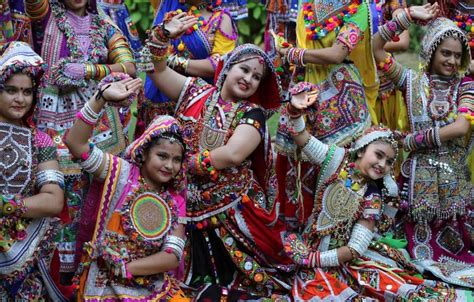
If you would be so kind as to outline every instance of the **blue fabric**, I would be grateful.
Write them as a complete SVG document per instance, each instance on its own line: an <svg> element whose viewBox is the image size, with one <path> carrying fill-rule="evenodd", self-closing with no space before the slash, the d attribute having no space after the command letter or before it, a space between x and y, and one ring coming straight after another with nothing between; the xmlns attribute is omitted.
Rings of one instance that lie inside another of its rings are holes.
<svg viewBox="0 0 474 302"><path fill-rule="evenodd" d="M207 48L207 41L204 41L205 35L200 36L199 31L194 31L190 34L185 34L178 39L175 39L171 41L173 48L173 52L177 53L177 47L182 40L186 47L189 52L189 58L194 59L204 59L209 57L210 53ZM160 24L163 20L166 13L180 9L187 12L187 8L184 4L180 4L177 0L164 0L160 6L153 24L154 26ZM151 79L147 76L145 84L145 96L154 103L160 103L167 102L168 98L154 85ZM205 80L211 81L213 80L207 79Z"/></svg>

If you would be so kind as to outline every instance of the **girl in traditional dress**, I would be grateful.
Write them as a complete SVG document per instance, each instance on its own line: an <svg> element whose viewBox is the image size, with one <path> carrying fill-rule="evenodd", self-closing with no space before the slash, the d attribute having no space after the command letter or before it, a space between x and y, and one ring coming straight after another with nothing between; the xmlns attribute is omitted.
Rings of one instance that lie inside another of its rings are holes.
<svg viewBox="0 0 474 302"><path fill-rule="evenodd" d="M276 43L283 60L295 65L294 82L304 81L321 86L320 100L307 113L309 132L328 144L334 143L342 145L350 141L352 134L361 133L370 126L372 120L378 123L373 110L377 95L376 69L371 53L371 38L369 8L366 1L330 1L306 0L301 3L296 25L297 47L288 47L287 43L277 41ZM279 126L276 137L276 149L278 153L276 168L280 188L279 199L282 205L281 211L290 228L303 227L314 204L317 168L309 163L302 162L291 135L287 130L288 115L284 107L281 111Z"/></svg>
<svg viewBox="0 0 474 302"><path fill-rule="evenodd" d="M281 238L286 230L278 218L278 205L275 199L277 187L272 166L272 153L269 134L265 121L266 109L278 108L281 97L277 76L270 60L260 48L249 44L241 45L226 56L217 66L216 85L210 85L201 78L185 77L166 66L168 40L165 33L173 37L193 24L196 20L185 14L179 14L153 29L148 46L155 59L155 72L148 75L171 100L177 100L176 115L183 125L183 133L185 141L192 154L188 161L188 184L187 213L189 245L187 249L185 282L194 288L211 284L219 286L204 287L206 291L198 296L215 301L225 296L232 300L251 298L255 295L269 297L274 293L284 293L288 288L281 270L289 267L271 264L288 264L289 260L284 256Z"/></svg>
<svg viewBox="0 0 474 302"><path fill-rule="evenodd" d="M303 90L306 86L300 85L293 92L294 96L288 109L291 117L290 123L295 143L300 146L310 162L320 166L320 172L317 176L316 203L312 209L306 226L301 235L291 234L286 238L285 249L300 267L295 277L292 293L295 301L359 301L371 298L392 301L403 299L410 301L419 301L446 299L450 301L465 301L471 298L473 293L453 290L444 284L426 281L414 276L417 272L407 261L402 253L388 245L371 241L381 226L381 217L390 207L387 199L397 196L398 188L390 173L398 152L398 144L390 130L376 126L370 128L354 142L349 150L332 145L327 145L308 133L301 112L296 108L305 108L317 100L317 90L311 91L310 96Z"/></svg>
<svg viewBox="0 0 474 302"><path fill-rule="evenodd" d="M394 84L403 91L409 115L410 129L403 142L404 148L409 154L408 158L402 163L401 172L404 178L401 207L408 212L406 226L409 252L420 267L429 271L447 282L464 286L474 287L474 257L471 252L472 244L472 221L468 219L472 213L473 187L469 179L466 159L474 104L472 100L473 88L472 81L463 82L463 75L471 61L470 50L466 36L450 19L438 18L428 24L420 55L422 70L415 71L402 66L383 50L385 43L402 30L406 30L412 22L427 21L438 8L437 4L427 5L423 7L411 7L380 28L374 39L374 55L381 69Z"/></svg>
<svg viewBox="0 0 474 302"><path fill-rule="evenodd" d="M81 171L80 165L72 161L71 154L62 141L64 134L73 124L76 114L95 91L98 81L112 72L123 72L131 75L135 74L134 59L128 43L118 29L97 12L96 0L82 0L78 1L68 0L25 0L25 6L27 13L33 21L35 49L44 59L50 68L44 77L36 114L37 126L50 135L57 146L60 169L64 173L66 182L66 206L62 214L65 224L57 238L61 262L60 271L67 274L69 279L75 270L76 235L84 202L89 186L89 177ZM106 111L93 133L93 139L99 148L117 155L124 150L127 144L127 131L131 115L127 107L120 111L115 107L107 106ZM99 188L91 186L89 195L97 194Z"/></svg>
<svg viewBox="0 0 474 302"><path fill-rule="evenodd" d="M181 136L181 130L175 119L169 116L161 116L154 120L142 135L129 146L124 159L104 152L95 146L88 143L91 132L106 102L110 104L119 104L141 88L141 79L125 80L101 86L98 91L81 110L65 141L74 156L80 160L80 164L85 170L94 175L95 181L103 182L103 189L100 193L100 202L96 204L98 211L92 240L86 244L80 270L80 285L78 295L79 301L126 301L139 299L145 301L187 301L174 278L167 273L178 267L185 246L184 227L181 220L185 213L185 181L182 163L185 158L185 146Z"/></svg>
<svg viewBox="0 0 474 302"><path fill-rule="evenodd" d="M63 195L64 179L58 165L56 149L50 137L36 128L31 121L36 102L37 90L45 66L42 59L25 42L10 42L3 47L0 61L0 190L0 301L33 301L45 300L64 301L50 275L50 265L55 247L54 238L59 226L59 221L53 217L60 213L64 199Z"/></svg>

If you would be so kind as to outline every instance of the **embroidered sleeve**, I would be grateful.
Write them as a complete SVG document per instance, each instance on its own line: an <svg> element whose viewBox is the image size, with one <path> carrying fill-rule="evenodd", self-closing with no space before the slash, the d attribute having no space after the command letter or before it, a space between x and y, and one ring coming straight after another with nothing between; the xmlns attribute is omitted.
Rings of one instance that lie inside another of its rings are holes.
<svg viewBox="0 0 474 302"><path fill-rule="evenodd" d="M53 160L57 160L57 152L56 147L51 138L45 133L41 131L37 130L35 137L35 144L38 151L38 163L41 163Z"/></svg>
<svg viewBox="0 0 474 302"><path fill-rule="evenodd" d="M187 108L191 106L205 94L207 93L212 86L201 78L192 77L188 77L185 82L180 93L176 107L177 108L176 112L184 112Z"/></svg>
<svg viewBox="0 0 474 302"><path fill-rule="evenodd" d="M240 118L239 125L245 124L250 125L257 129L262 137L264 137L265 131L265 117L262 110L259 108L254 108L244 114L242 118L241 119Z"/></svg>
<svg viewBox="0 0 474 302"><path fill-rule="evenodd" d="M352 23L346 23L341 29L337 37L337 42L342 44L343 45L351 52L363 38L363 34L359 27L356 24Z"/></svg>
<svg viewBox="0 0 474 302"><path fill-rule="evenodd" d="M213 48L211 53L216 54L223 55L233 50L236 46L237 38L238 38L237 29L231 17L225 12L221 12L218 17L219 18L216 24L218 28L215 34ZM222 22L231 22L232 31L230 34L222 30Z"/></svg>
<svg viewBox="0 0 474 302"><path fill-rule="evenodd" d="M461 84L458 109L462 109L460 108L466 108L460 111L462 111L466 110L471 113L474 113L474 81L465 81Z"/></svg>
<svg viewBox="0 0 474 302"><path fill-rule="evenodd" d="M379 189L375 185L369 184L369 186L364 197L365 202L364 205L364 209L362 215L363 219L374 221L380 220L382 212L382 200Z"/></svg>
<svg viewBox="0 0 474 302"><path fill-rule="evenodd" d="M24 0L26 15L34 21L39 20L43 18L48 14L49 10L49 4L48 0Z"/></svg>

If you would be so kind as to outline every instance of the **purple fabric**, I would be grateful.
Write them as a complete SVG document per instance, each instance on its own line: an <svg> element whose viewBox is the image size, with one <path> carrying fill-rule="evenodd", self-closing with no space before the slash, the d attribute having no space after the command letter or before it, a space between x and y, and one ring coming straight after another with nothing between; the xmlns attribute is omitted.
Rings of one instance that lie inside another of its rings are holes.
<svg viewBox="0 0 474 302"><path fill-rule="evenodd" d="M84 64L78 63L69 63L65 65L64 70L64 74L69 77L73 79L79 79L77 80L83 79L85 75Z"/></svg>

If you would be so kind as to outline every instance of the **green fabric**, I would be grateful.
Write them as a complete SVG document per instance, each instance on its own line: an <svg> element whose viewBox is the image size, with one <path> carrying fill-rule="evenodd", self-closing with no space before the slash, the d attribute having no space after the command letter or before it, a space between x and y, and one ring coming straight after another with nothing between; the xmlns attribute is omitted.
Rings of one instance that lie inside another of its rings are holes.
<svg viewBox="0 0 474 302"><path fill-rule="evenodd" d="M362 1L364 2L359 6L357 13L347 19L346 18L346 22L349 22L357 25L362 32L365 32L368 26L369 14L368 7L366 1Z"/></svg>
<svg viewBox="0 0 474 302"><path fill-rule="evenodd" d="M395 239L393 238L393 234L389 233L388 234L378 240L381 244L382 243L386 244L393 248L400 249L406 248L407 244L408 243L406 239Z"/></svg>

